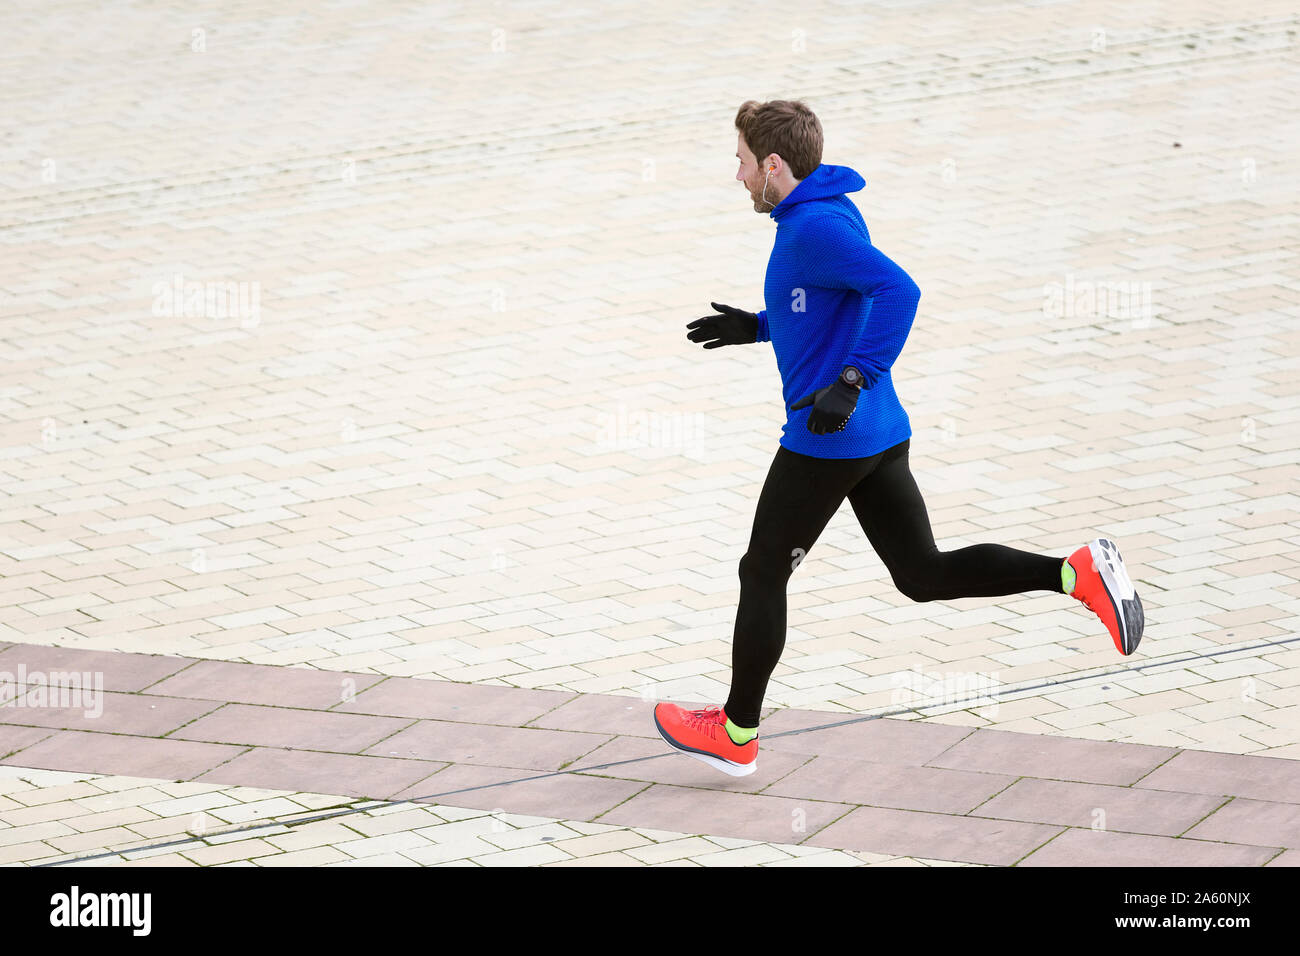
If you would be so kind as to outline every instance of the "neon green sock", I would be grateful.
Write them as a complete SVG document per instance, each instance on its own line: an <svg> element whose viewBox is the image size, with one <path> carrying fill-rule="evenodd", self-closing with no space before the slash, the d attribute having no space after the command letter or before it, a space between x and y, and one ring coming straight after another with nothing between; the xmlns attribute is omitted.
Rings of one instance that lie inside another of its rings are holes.
<svg viewBox="0 0 1300 956"><path fill-rule="evenodd" d="M725 727L729 736L736 745L743 745L757 736L758 728L741 728L735 724L728 718L725 723Z"/></svg>
<svg viewBox="0 0 1300 956"><path fill-rule="evenodd" d="M1061 572L1061 577L1064 593L1068 595L1072 594L1076 581L1076 572L1069 563L1068 559L1063 561Z"/></svg>

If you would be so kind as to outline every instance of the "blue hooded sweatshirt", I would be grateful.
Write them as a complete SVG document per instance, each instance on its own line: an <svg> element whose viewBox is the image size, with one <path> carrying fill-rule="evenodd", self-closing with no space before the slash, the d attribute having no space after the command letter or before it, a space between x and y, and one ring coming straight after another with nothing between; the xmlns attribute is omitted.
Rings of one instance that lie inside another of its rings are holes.
<svg viewBox="0 0 1300 956"><path fill-rule="evenodd" d="M821 164L768 214L778 223L763 290L766 308L759 313L758 342L771 341L782 380L787 417L779 445L803 455L836 459L870 457L911 437L910 422L894 390L890 369L902 350L916 313L921 291L905 271L873 246L858 207L844 194L864 189L865 180L850 167ZM865 375L857 406L843 430L819 436L807 428L811 405L794 412L789 407L803 397L835 382L845 365L854 365Z"/></svg>

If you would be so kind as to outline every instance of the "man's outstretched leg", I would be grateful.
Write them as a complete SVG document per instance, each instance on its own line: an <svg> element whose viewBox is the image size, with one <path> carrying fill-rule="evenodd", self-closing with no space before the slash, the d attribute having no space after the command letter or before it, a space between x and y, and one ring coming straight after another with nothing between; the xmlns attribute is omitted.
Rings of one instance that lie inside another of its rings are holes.
<svg viewBox="0 0 1300 956"><path fill-rule="evenodd" d="M874 549L884 562L901 593L915 601L947 600L963 597L1008 595L1036 590L1047 590L1072 595L1100 617L1121 654L1131 654L1141 639L1144 623L1142 606L1114 543L1106 539L1096 539L1065 558L1045 556L996 544L980 544L945 552L939 551L934 540L927 510L908 464L910 439L885 452L883 460L848 493L849 500Z"/></svg>
<svg viewBox="0 0 1300 956"><path fill-rule="evenodd" d="M681 751L733 775L746 775L756 769L757 735L761 707L767 684L784 648L786 627L786 588L789 579L853 487L879 462L881 455L860 459L819 459L795 453L781 447L774 458L758 501L748 549L739 566L741 588L733 639L731 691L725 706L692 711L664 702L655 707L656 726L666 741Z"/></svg>

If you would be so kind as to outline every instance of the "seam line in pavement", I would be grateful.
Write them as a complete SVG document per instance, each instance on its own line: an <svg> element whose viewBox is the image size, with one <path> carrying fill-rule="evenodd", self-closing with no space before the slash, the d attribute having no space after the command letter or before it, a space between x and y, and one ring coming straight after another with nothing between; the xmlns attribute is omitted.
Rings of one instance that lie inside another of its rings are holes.
<svg viewBox="0 0 1300 956"><path fill-rule="evenodd" d="M580 771L562 770L517 779L500 781L399 800L365 800L363 805L348 807L331 812L290 820L276 819L251 825L213 832L204 836L137 847L128 850L114 851L88 856L37 864L42 867L63 865L190 843L203 843L208 838L273 828L294 826L361 812L381 806L396 806L430 800L461 793L478 791L494 787L536 781L567 774L580 773L675 755L675 750L664 753L635 758L584 768Z"/></svg>

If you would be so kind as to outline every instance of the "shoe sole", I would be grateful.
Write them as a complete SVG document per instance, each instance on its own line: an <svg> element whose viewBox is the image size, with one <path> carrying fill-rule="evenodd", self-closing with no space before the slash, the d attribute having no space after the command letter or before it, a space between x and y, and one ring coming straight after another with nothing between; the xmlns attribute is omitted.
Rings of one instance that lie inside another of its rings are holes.
<svg viewBox="0 0 1300 956"><path fill-rule="evenodd" d="M742 765L731 762L719 757L683 745L673 740L659 722L656 714L654 718L657 730L666 742L675 749L682 753L695 758L731 776L746 776L753 773L756 769L756 759L748 764Z"/></svg>
<svg viewBox="0 0 1300 956"><path fill-rule="evenodd" d="M1122 646L1118 649L1126 656L1132 654L1141 641L1144 628L1144 613L1140 599L1128 574L1117 546L1108 539L1100 538L1090 543L1089 547L1094 565L1101 578L1112 604L1120 631Z"/></svg>

